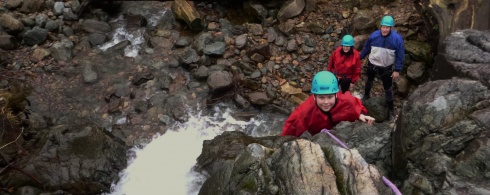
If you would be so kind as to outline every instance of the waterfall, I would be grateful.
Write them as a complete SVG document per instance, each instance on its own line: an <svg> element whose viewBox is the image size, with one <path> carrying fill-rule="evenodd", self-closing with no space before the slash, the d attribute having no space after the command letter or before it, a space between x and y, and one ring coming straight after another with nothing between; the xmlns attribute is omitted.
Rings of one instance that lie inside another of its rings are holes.
<svg viewBox="0 0 490 195"><path fill-rule="evenodd" d="M202 116L201 112L191 116L187 122L178 124L172 130L168 130L165 134L158 136L145 146L141 148L133 148L130 152L133 154L129 160L127 169L120 173L121 179L111 187L112 191L110 194L118 195L123 194L129 195L138 194L197 194L203 182L207 179L206 176L191 170L195 164L197 158L201 153L203 141L212 139L225 131L231 131L238 130L252 132L252 134L272 134L267 130L263 131L265 125L263 120L257 120L253 118L248 121L236 121L230 114L230 109L217 106L211 116ZM256 131L260 129L261 132Z"/></svg>

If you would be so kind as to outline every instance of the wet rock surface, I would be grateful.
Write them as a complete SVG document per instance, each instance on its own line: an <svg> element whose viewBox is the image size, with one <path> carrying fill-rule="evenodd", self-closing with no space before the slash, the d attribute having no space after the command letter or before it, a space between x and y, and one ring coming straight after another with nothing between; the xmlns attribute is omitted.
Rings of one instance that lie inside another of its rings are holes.
<svg viewBox="0 0 490 195"><path fill-rule="evenodd" d="M270 137L254 138L240 132L226 132L214 139L204 143L203 152L198 159L198 169L206 170L210 174L210 178L206 181L200 190L200 194L223 194L241 192L264 194L341 194L345 193L360 194L393 194L381 181L382 176L376 167L367 163L356 149L346 150L328 141L326 135L314 136L314 142L306 139L295 139L291 137Z"/></svg>
<svg viewBox="0 0 490 195"><path fill-rule="evenodd" d="M490 94L488 88L478 81L457 79L429 82L416 89L403 106L402 115L393 136L394 149L394 169L398 176L406 180L403 185L403 191L407 193L431 193L439 192L445 194L457 194L462 191L478 194L484 194L490 192L489 187L481 182L489 182L487 160L490 156L488 148L489 140L486 123L488 117L482 115L488 113Z"/></svg>
<svg viewBox="0 0 490 195"><path fill-rule="evenodd" d="M27 185L41 189L70 191L72 193L85 193L94 194L103 191L109 191L108 187L112 182L118 178L118 172L123 170L127 164L126 147L123 141L100 129L90 127L86 127L81 129L65 126L57 126L50 129L46 135L39 133L38 141L34 142L29 142L27 146L37 148L36 153L31 154L14 165L11 165L22 171L8 172L8 177L2 180L6 186L22 186Z"/></svg>
<svg viewBox="0 0 490 195"><path fill-rule="evenodd" d="M480 81L488 87L490 83L490 33L482 31L468 30L460 30L449 35L443 45L445 49L439 53L436 58L439 62L434 68L432 76L434 80L451 78L452 76L456 76Z"/></svg>

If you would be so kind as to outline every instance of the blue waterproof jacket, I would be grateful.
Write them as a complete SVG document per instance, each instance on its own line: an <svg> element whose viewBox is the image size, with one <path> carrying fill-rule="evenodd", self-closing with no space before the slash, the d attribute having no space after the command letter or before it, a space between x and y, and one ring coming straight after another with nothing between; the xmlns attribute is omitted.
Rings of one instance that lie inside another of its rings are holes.
<svg viewBox="0 0 490 195"><path fill-rule="evenodd" d="M360 56L362 60L369 54L369 62L374 65L384 67L394 65L394 71L400 72L403 67L404 51L404 46L403 39L396 31L392 30L390 32L386 37L383 37L380 30L376 30L376 31L372 33L366 42Z"/></svg>

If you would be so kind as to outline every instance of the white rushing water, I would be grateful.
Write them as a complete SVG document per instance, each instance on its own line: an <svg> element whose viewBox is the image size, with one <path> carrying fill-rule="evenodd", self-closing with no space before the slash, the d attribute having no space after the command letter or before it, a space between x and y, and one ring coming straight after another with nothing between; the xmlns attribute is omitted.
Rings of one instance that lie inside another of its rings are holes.
<svg viewBox="0 0 490 195"><path fill-rule="evenodd" d="M212 139L225 131L230 131L244 129L253 129L258 127L262 123L253 119L247 122L242 121L238 121L231 117L228 109L222 112L219 108L215 108L216 113L212 116L200 116L200 114L190 117L188 122L176 126L175 128L156 138L148 144L143 149L133 148L134 154L133 158L129 160L127 169L120 173L121 178L119 182L113 185L111 194L115 195L158 194L197 194L206 177L198 173L191 171L192 167L196 164L196 159L201 153L203 141Z"/></svg>
<svg viewBox="0 0 490 195"><path fill-rule="evenodd" d="M121 15L117 18L110 22L113 23L121 23L119 27L115 29L112 35L112 39L109 41L103 44L98 47L100 50L105 51L110 48L123 41L127 40L131 43L123 50L126 57L137 57L141 49L141 45L145 42L144 34L146 31L145 27L136 28L129 30L126 27L125 23L125 19L123 15ZM146 17L150 19L148 19L148 25L153 27L157 25L159 20L166 14L167 10L165 9L160 12Z"/></svg>

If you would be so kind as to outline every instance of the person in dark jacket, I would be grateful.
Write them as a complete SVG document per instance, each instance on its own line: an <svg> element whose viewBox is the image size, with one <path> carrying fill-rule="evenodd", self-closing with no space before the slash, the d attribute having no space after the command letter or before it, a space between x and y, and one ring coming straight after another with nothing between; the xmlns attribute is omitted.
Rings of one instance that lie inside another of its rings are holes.
<svg viewBox="0 0 490 195"><path fill-rule="evenodd" d="M343 93L344 93L354 86L360 77L361 73L361 64L360 55L358 51L353 48L354 44L354 38L350 35L345 35L342 39L341 44L332 54L328 63L327 70L335 74L339 81L340 87Z"/></svg>
<svg viewBox="0 0 490 195"><path fill-rule="evenodd" d="M392 16L384 16L381 21L381 28L372 33L366 42L360 56L362 60L369 55L367 66L367 80L365 84L365 91L362 99L366 100L370 98L370 93L376 73L379 74L381 78L385 92L385 97L388 109L387 114L389 118L394 116L394 106L393 79L396 79L403 67L404 51L404 44L403 39L397 32L392 29L394 25L394 20Z"/></svg>
<svg viewBox="0 0 490 195"><path fill-rule="evenodd" d="M349 121L353 122L359 119L359 120L373 124L375 120L374 118L366 115L367 111L359 99L351 95L350 92L343 93L339 92L339 87L337 79L334 74L328 71L321 71L314 76L311 89L312 95L304 102L295 109L285 122L281 136L285 136L289 135L299 137L307 130L312 136L318 133L323 129L331 129L337 124L342 121Z"/></svg>

